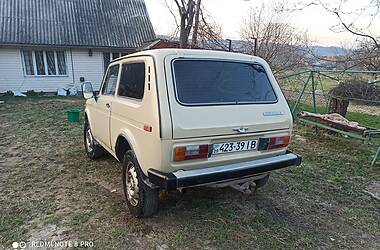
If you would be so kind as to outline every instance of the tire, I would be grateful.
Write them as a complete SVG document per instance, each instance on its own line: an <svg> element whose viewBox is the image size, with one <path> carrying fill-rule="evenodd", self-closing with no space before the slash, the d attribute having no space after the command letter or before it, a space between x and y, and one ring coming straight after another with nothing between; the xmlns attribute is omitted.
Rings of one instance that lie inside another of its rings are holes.
<svg viewBox="0 0 380 250"><path fill-rule="evenodd" d="M97 159L103 156L105 151L104 150L102 146L94 139L92 134L91 129L87 120L86 118L84 125L84 144L86 153L89 158L93 160L96 159Z"/></svg>
<svg viewBox="0 0 380 250"><path fill-rule="evenodd" d="M256 188L260 188L266 185L269 179L269 174L264 177L260 179L255 181L256 185Z"/></svg>
<svg viewBox="0 0 380 250"><path fill-rule="evenodd" d="M158 212L159 194L159 189L153 189L144 183L143 178L143 174L141 170L137 160L132 150L128 150L125 154L123 161L122 177L123 185L124 192L128 207L132 215L137 218L150 217Z"/></svg>

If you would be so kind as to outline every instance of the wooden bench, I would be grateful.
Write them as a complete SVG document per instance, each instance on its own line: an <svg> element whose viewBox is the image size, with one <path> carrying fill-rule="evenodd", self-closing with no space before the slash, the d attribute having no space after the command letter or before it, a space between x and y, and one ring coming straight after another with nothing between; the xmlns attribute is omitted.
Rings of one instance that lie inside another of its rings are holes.
<svg viewBox="0 0 380 250"><path fill-rule="evenodd" d="M372 128L365 127L365 129L348 126L340 123L335 122L328 120L324 120L314 116L301 116L299 113L298 120L303 123L309 125L317 127L338 133L355 139L361 140L366 143L368 143L374 138L380 138L380 129ZM380 157L380 144L371 162L371 166L375 165L377 161ZM363 125L359 127L364 127Z"/></svg>

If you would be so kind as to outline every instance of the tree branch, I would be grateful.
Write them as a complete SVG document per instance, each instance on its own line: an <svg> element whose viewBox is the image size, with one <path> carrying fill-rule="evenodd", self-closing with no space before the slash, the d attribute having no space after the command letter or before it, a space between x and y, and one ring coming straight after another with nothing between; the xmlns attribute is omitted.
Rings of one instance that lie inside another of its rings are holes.
<svg viewBox="0 0 380 250"><path fill-rule="evenodd" d="M340 12L334 11L333 12L338 18L341 23L346 30L355 35L371 39L375 44L376 47L379 48L380 48L379 44L376 39L372 36L367 34L361 33L354 30L348 25L343 21L339 13Z"/></svg>

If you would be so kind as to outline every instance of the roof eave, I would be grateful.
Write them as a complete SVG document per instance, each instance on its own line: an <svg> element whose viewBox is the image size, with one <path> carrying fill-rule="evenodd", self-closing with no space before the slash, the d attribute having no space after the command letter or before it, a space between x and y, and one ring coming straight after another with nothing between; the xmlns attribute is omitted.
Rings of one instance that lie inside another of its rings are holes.
<svg viewBox="0 0 380 250"><path fill-rule="evenodd" d="M23 47L45 47L64 48L69 48L74 49L72 48L91 49L107 49L132 50L134 51L138 49L136 48L130 47L110 46L106 46L86 45L65 45L45 44L36 44L18 43L0 43L0 47L10 46Z"/></svg>

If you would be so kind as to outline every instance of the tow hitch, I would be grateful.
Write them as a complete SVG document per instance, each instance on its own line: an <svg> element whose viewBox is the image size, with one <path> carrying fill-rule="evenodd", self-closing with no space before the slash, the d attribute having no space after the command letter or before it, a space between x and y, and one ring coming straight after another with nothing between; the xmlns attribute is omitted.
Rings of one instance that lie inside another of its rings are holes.
<svg viewBox="0 0 380 250"><path fill-rule="evenodd" d="M256 185L255 181L252 180L241 183L235 184L233 184L229 186L236 190L243 193L245 195L253 195L255 193L256 189Z"/></svg>

